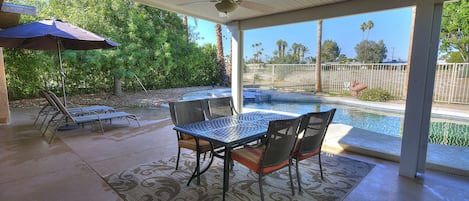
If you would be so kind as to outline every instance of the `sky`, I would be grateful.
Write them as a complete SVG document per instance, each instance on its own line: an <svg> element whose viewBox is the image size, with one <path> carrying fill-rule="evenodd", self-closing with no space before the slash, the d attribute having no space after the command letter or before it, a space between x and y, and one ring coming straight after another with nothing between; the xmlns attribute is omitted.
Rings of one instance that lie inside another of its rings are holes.
<svg viewBox="0 0 469 201"><path fill-rule="evenodd" d="M394 59L406 61L408 53L412 15L412 8L404 8L349 16L337 18L323 19L323 26L322 41L328 40L332 40L336 42L341 50L341 54L345 54L349 58L356 58L355 47L363 38L363 33L360 28L363 22L373 21L374 25L369 34L368 40L378 41L383 39L388 51L386 61ZM311 21L307 22L278 26L248 30L244 32L244 58L252 58L255 51L252 45L256 43L262 43L263 53L262 59L265 61L266 57L273 57L273 51L277 49L276 41L280 39L287 41L288 44L287 51L293 43L300 43L306 46L310 50L305 55L305 57L311 56L316 57L316 51L317 21ZM193 30L198 33L201 38L196 41L201 45L208 43L216 44L215 25L214 23L199 19L190 19L189 22ZM223 33L224 37L224 54L228 55L231 35L224 27ZM365 31L365 38L368 32ZM197 20L197 25L194 24Z"/></svg>

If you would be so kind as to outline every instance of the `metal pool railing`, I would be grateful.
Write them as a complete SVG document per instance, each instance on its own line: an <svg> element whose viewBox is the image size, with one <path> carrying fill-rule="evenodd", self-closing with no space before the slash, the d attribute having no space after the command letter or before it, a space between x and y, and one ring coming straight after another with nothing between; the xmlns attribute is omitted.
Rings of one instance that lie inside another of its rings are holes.
<svg viewBox="0 0 469 201"><path fill-rule="evenodd" d="M403 99L405 98L405 84L407 64L391 64L321 64L321 82L323 91L329 93L348 93L351 82L356 81L366 84L370 88L380 88L386 90L394 96ZM316 64L247 64L244 69L243 80L243 85L248 86L261 87L265 88L301 91L314 91L316 79L315 74L316 68ZM436 69L434 96L433 101L438 102L465 104L469 104L469 63L449 63L447 64L437 64Z"/></svg>

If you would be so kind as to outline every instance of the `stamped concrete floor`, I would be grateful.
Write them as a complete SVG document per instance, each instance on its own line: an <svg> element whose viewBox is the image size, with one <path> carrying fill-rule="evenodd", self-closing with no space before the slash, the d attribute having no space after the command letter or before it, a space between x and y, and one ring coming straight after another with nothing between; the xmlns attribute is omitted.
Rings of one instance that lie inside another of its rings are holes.
<svg viewBox="0 0 469 201"><path fill-rule="evenodd" d="M7 126L0 126L0 200L11 201L35 200L42 201L107 201L122 200L104 181L102 177L121 170L127 169L136 165L169 157L177 154L177 143L169 116L169 112L165 109L157 109L147 112L141 119L142 127L138 128L134 123L128 126L127 121L113 121L113 125L105 127L106 132L102 134L91 130L89 126L73 130L59 132L58 137L49 145L42 136L37 126L32 125L38 109L24 109L12 108L12 123ZM375 168L365 178L344 200L350 201L355 200L387 200L391 201L398 200L450 200L459 201L469 200L469 178L457 176L435 171L428 171L418 179L409 179L398 175L398 163L351 153L338 149L328 149L329 152L376 164ZM154 113L153 117L147 116Z"/></svg>

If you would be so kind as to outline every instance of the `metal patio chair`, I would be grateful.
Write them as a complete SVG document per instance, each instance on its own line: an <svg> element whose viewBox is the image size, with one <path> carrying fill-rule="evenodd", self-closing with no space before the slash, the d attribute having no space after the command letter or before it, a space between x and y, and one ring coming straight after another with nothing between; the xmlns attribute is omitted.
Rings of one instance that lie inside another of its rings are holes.
<svg viewBox="0 0 469 201"><path fill-rule="evenodd" d="M262 144L258 144L254 146L247 146L243 148L232 151L231 156L232 159L242 164L258 174L261 200L264 200L262 184L262 179L264 175L271 173L287 166L289 170L290 184L293 196L294 194L294 190L291 172L292 159L291 156L293 148L295 144L298 132L298 129L301 118L299 117L292 119L270 121L266 137Z"/></svg>
<svg viewBox="0 0 469 201"><path fill-rule="evenodd" d="M299 171L299 161L318 155L318 161L320 169L321 179L324 179L323 174L321 160L321 149L323 141L329 125L331 123L336 110L335 108L325 112L313 112L302 115L302 119L299 130L299 135L292 156L295 161L296 170L299 190L301 193L301 177Z"/></svg>
<svg viewBox="0 0 469 201"><path fill-rule="evenodd" d="M203 99L201 100L180 101L176 102L169 102L169 107L172 121L174 125L180 125L198 122L205 121L204 107L206 107L206 103ZM211 143L207 141L202 139L198 139L191 135L186 133L176 131L178 143L178 149L176 165L176 170L178 169L181 151L181 147L182 148L188 149L196 152L196 167L191 178L186 185L189 185L193 178L201 174L200 169L200 155L211 151L216 147ZM210 158L210 164L213 160L213 156L211 153ZM200 184L200 180L197 178L197 184Z"/></svg>
<svg viewBox="0 0 469 201"><path fill-rule="evenodd" d="M207 106L206 109L207 119L212 119L225 116L229 116L233 115L238 114L238 113L234 107L233 100L231 96L228 96L224 97L210 98L206 99Z"/></svg>

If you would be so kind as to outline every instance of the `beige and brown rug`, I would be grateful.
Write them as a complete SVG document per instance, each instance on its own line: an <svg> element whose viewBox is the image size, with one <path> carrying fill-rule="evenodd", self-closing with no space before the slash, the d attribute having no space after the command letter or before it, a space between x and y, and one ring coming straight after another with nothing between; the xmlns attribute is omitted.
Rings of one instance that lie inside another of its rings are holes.
<svg viewBox="0 0 469 201"><path fill-rule="evenodd" d="M191 154L182 154L179 170L175 170L176 157L140 165L130 169L110 175L104 178L110 186L124 199L128 201L191 201L222 200L223 172L223 163L222 159L216 159L208 171L201 176L201 185L196 185L195 179L188 187L186 184L194 168L196 158ZM291 195L288 173L288 167L276 172L265 176L263 185L265 200L298 200L313 201L342 200L367 174L375 165L339 156L326 153L322 155L324 180L321 180L316 157L302 161L300 165L303 192L299 195L296 176L293 166L292 171L294 179L295 195ZM236 162L230 174L230 188L226 195L227 200L242 201L260 200L259 194L258 175Z"/></svg>

